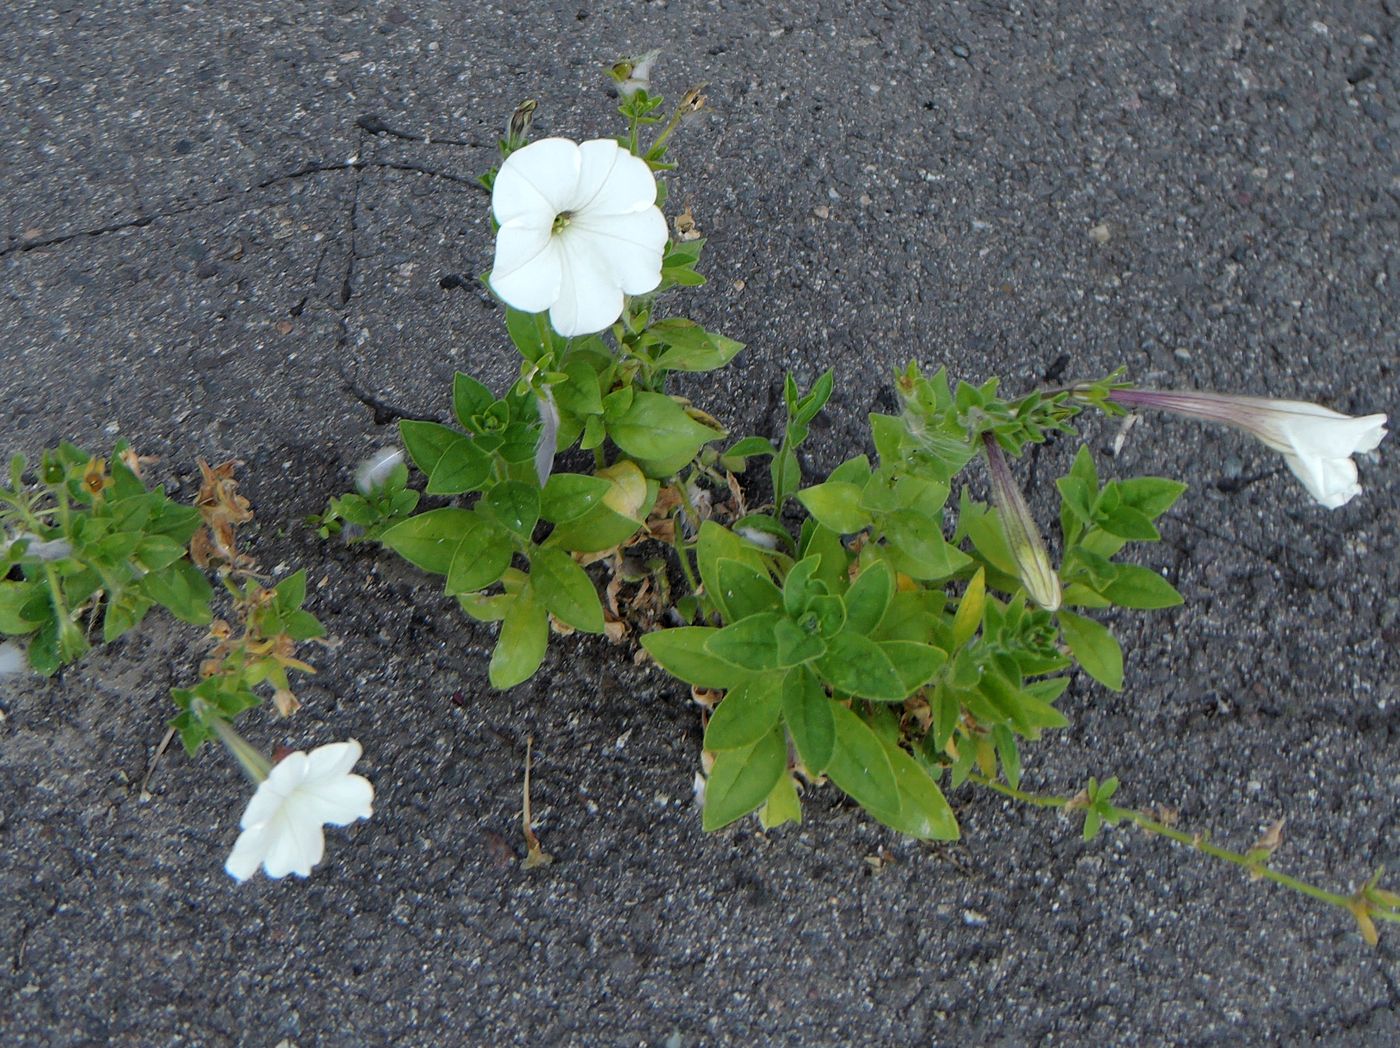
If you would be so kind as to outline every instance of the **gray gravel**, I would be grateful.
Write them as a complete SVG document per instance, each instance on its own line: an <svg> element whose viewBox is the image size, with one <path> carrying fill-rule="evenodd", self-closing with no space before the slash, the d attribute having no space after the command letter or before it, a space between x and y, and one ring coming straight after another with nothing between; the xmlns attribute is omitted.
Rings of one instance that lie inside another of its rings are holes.
<svg viewBox="0 0 1400 1048"><path fill-rule="evenodd" d="M1066 353L1065 374L1088 377L1125 363L1137 381L1313 399L1353 412L1397 411L1397 10L1393 3L1244 2L652 3L41 3L17 0L0 13L0 389L9 414L0 453L129 437L189 496L197 456L242 458L261 560L310 568L314 609L339 639L291 722L253 718L247 733L266 748L358 737L378 793L374 820L330 835L327 861L308 882L230 882L220 867L236 833L242 786L228 761L166 755L143 802L138 787L170 711L168 691L194 674L195 631L156 620L48 684L0 684L0 1029L5 1045L744 1044L1392 1044L1400 1040L1395 936L1367 949L1345 917L1122 828L1086 846L1073 825L972 792L957 795L965 841L937 848L899 840L826 792L809 794L806 825L761 836L753 822L707 837L689 800L701 729L683 690L597 641L558 641L536 681L502 696L485 686L490 630L468 624L410 570L372 552L322 543L301 524L393 430L372 404L443 415L454 368L505 381L516 369L495 309L472 285L491 257L484 196L471 185L512 106L539 97L538 131L583 138L615 131L599 67L623 53L663 47L662 88L708 81L709 110L678 135L672 192L708 236L708 286L672 306L750 345L726 379L690 390L738 431L772 433L780 374L836 368L839 389L807 459L819 471L858 451L891 367L909 358L1027 389ZM1193 485L1143 562L1167 569L1187 606L1114 621L1130 655L1121 696L1079 680L1062 703L1074 725L1027 754L1031 786L1072 792L1090 774L1120 774L1127 802L1176 806L1184 824L1243 847L1276 815L1289 817L1280 867L1343 888L1397 859L1400 594L1394 437L1361 466L1366 496L1334 514L1311 506L1276 457L1244 438L1157 418L1137 428L1115 470L1167 472ZM517 810L526 739L536 741L535 804L553 867L523 872ZM1033 502L1049 519L1052 477L1073 452L1062 444L1039 456Z"/></svg>

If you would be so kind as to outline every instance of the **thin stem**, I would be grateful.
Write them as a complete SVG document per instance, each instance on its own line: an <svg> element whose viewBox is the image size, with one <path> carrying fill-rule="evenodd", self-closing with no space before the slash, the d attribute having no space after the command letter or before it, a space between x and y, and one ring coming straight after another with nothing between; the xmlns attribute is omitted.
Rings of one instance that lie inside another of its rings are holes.
<svg viewBox="0 0 1400 1048"><path fill-rule="evenodd" d="M1192 834L1167 825L1138 810L1109 805L1101 812L1106 822L1128 821L1144 830L1241 867L1258 876L1349 912L1360 921L1363 916L1376 917L1390 921L1400 921L1400 913L1386 908L1372 906L1362 893L1346 895L1324 889L1270 868L1266 863L1267 856L1237 852L1211 843L1201 834ZM1022 803L1037 807L1064 810L1076 799L1059 795L1031 793L974 772L968 780Z"/></svg>
<svg viewBox="0 0 1400 1048"><path fill-rule="evenodd" d="M678 527L673 536L672 544L685 577L689 593L700 599L701 584L695 575L690 563L682 528ZM690 497L686 483L678 479L676 484L687 518L693 522L698 532L700 523L699 514Z"/></svg>

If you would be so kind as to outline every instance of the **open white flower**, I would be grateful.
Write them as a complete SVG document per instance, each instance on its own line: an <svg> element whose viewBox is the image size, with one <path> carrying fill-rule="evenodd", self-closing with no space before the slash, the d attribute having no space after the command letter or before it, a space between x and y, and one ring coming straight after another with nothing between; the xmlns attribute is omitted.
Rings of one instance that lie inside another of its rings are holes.
<svg viewBox="0 0 1400 1048"><path fill-rule="evenodd" d="M226 863L227 872L241 882L253 875L261 864L269 877L280 878L292 872L305 878L324 855L323 824L344 825L372 815L373 786L364 778L349 772L363 752L359 743L352 739L346 742L325 745L308 752L295 751L272 767L244 811L240 825L242 830Z"/></svg>
<svg viewBox="0 0 1400 1048"><path fill-rule="evenodd" d="M645 294L660 285L662 256L668 236L666 221L655 203L657 187L649 166L609 138L578 144L562 138L546 138L512 152L496 175L491 202L499 228L490 285L497 295L513 308L532 313L548 310L551 326L566 337L595 333L608 327L621 315L625 295Z"/></svg>
<svg viewBox="0 0 1400 1048"><path fill-rule="evenodd" d="M1351 455L1373 451L1387 434L1385 413L1358 417L1349 416L1312 403L1210 393L1125 389L1113 391L1110 398L1126 406L1154 408L1243 428L1266 445L1283 454L1290 469L1319 504L1332 509L1340 508L1361 492L1357 469Z"/></svg>

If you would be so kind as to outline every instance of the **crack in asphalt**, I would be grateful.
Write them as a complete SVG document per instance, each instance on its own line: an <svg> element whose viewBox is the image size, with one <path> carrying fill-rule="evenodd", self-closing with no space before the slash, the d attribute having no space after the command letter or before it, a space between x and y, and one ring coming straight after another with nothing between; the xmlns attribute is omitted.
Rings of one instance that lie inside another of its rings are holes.
<svg viewBox="0 0 1400 1048"><path fill-rule="evenodd" d="M473 179L406 161L378 161L352 160L338 163L312 162L290 172L264 179L242 190L224 193L208 199L105 225L37 239L20 238L14 243L0 249L0 258L53 246L63 245L73 241L131 229L145 228L156 222L178 217L219 205L262 189L316 175L343 172L355 172L357 176L366 169L395 171L419 174L471 187L481 193L486 190Z"/></svg>

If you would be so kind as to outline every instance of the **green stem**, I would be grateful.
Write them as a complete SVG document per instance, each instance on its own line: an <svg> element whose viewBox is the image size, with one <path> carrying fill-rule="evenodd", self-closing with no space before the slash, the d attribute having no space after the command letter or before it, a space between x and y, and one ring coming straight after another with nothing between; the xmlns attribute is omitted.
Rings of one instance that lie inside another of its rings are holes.
<svg viewBox="0 0 1400 1048"><path fill-rule="evenodd" d="M700 595L701 585L691 566L682 528L678 527L672 542L689 590L690 595L696 596L700 600L705 600ZM700 524L699 515L690 497L686 483L678 478L677 487L687 517L693 522L698 532Z"/></svg>
<svg viewBox="0 0 1400 1048"><path fill-rule="evenodd" d="M1140 811L1110 805L1102 812L1106 822L1129 821L1144 830L1241 867L1258 876L1358 916L1358 906L1371 916L1390 921L1400 921L1400 912L1371 907L1358 895L1345 895L1327 890L1272 869L1260 857L1227 849L1208 842L1203 835L1188 833L1165 824ZM1025 804L1041 808L1066 809L1074 798L1057 795L1030 793L979 774L972 774L968 780Z"/></svg>
<svg viewBox="0 0 1400 1048"><path fill-rule="evenodd" d="M678 104L669 120L663 129L653 141L646 154L646 159L656 159L659 155L658 151L663 148L666 142L678 126L683 116L683 108L684 102ZM635 128L634 130L634 153L635 151Z"/></svg>

